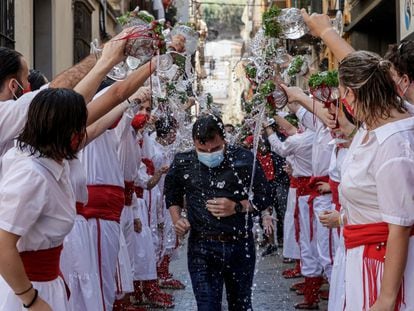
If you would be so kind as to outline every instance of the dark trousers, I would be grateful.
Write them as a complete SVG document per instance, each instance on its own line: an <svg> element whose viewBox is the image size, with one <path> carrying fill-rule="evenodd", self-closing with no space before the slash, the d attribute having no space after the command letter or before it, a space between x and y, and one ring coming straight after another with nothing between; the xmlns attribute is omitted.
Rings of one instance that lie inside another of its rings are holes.
<svg viewBox="0 0 414 311"><path fill-rule="evenodd" d="M255 251L253 238L238 240L230 242L225 242L197 239L190 236L188 247L188 267L192 283L194 293L197 303L198 311L221 311L223 287L223 283L226 287L227 300L229 311L235 311L252 310L251 297L251 290L253 279L255 263Z"/></svg>

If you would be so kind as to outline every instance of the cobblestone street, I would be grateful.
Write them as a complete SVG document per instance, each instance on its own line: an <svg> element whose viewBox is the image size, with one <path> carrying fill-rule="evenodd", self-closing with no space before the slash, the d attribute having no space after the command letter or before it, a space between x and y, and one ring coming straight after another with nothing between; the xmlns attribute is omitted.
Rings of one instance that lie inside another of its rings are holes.
<svg viewBox="0 0 414 311"><path fill-rule="evenodd" d="M293 266L293 264L282 264L281 248L277 255L264 257L260 256L264 249L260 248L257 252L256 271L254 280L253 299L253 307L255 311L287 311L296 310L293 306L296 302L300 302L304 296L297 296L294 292L289 290L290 285L303 280L303 278L287 280L281 276L281 272L285 269ZM182 291L177 291L174 293L175 299L175 310L196 311L197 309L191 286L191 282L187 271L186 254L186 246L182 246L179 251L179 259L172 262L171 270L176 278L180 279L186 285L186 289ZM327 303L323 300L319 305L321 310L327 310ZM223 310L228 310L223 302Z"/></svg>

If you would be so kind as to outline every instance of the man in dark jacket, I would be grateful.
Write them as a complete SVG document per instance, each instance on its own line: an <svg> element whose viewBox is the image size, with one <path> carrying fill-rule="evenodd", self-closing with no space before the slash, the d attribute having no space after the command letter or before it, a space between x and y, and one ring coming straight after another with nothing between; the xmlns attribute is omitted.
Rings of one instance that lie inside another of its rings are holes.
<svg viewBox="0 0 414 311"><path fill-rule="evenodd" d="M191 229L188 245L188 266L199 311L221 311L223 283L226 287L229 310L252 310L251 299L251 289L253 280L255 260L255 251L252 230L252 215L255 210L265 210L271 203L267 183L261 168L256 165L252 186L252 195L248 201L253 169L253 156L251 152L240 147L226 145L224 127L221 119L213 115L207 115L198 119L194 125L192 133L195 149L188 152L177 154L166 177L165 186L166 203L171 215L177 235L182 236ZM181 210L184 205L184 195L188 214L188 218L181 217Z"/></svg>

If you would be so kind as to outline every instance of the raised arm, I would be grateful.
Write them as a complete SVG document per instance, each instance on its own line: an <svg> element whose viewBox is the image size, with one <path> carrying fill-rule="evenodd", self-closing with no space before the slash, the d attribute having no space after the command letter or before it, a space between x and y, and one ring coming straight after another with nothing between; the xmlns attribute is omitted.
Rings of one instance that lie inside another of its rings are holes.
<svg viewBox="0 0 414 311"><path fill-rule="evenodd" d="M325 14L318 14L314 13L311 15L308 14L305 9L302 9L302 15L312 35L321 38L329 49L332 51L336 58L339 62L349 54L354 51L351 45L346 42L333 28L329 17Z"/></svg>
<svg viewBox="0 0 414 311"><path fill-rule="evenodd" d="M112 85L108 91L103 95L93 100L88 106L88 117L87 124L90 125L117 105L121 103L130 97L138 88L142 86L147 79L155 70L156 62L152 60L131 73L126 80L119 81Z"/></svg>

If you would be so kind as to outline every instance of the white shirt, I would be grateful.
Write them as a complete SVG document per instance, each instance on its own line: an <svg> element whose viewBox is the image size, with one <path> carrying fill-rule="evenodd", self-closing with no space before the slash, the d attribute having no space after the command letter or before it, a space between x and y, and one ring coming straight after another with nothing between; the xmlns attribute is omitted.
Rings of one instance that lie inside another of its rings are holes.
<svg viewBox="0 0 414 311"><path fill-rule="evenodd" d="M312 175L312 145L315 135L313 131L307 129L302 133L289 136L283 143L275 133L268 137L271 147L272 151L285 158L289 157L289 162L291 165L293 170L292 175L295 177L306 177Z"/></svg>
<svg viewBox="0 0 414 311"><path fill-rule="evenodd" d="M153 160L154 166L156 171L161 169L162 168L160 167L172 165L171 164L174 158L173 147L173 145L164 146L159 143L154 139L153 144L153 149L154 153ZM163 174L160 179L159 183L158 183L161 193L164 193L165 175L166 174Z"/></svg>
<svg viewBox="0 0 414 311"><path fill-rule="evenodd" d="M124 187L124 178L117 153L118 143L115 132L114 130L108 130L98 137L89 144L78 154L86 173L88 185L110 185Z"/></svg>
<svg viewBox="0 0 414 311"><path fill-rule="evenodd" d="M411 227L414 223L414 116L410 118L386 124L372 131L361 129L356 135L351 145L343 164L345 168L340 187L341 204L346 209L349 224L361 224L379 222L383 221L392 224ZM365 135L369 135L367 141L362 143Z"/></svg>
<svg viewBox="0 0 414 311"><path fill-rule="evenodd" d="M341 182L341 167L344 160L348 151L348 148L339 148L335 145L332 151L329 169L329 175L330 179L336 182Z"/></svg>
<svg viewBox="0 0 414 311"><path fill-rule="evenodd" d="M76 214L75 205L75 199L70 180L70 171L68 162L65 160L60 164L50 159L31 156L26 152L22 152L16 148L12 148L5 155L2 160L0 188L0 228L11 233L21 236L17 244L18 251L32 251L56 247L62 244L65 236L71 231Z"/></svg>
<svg viewBox="0 0 414 311"><path fill-rule="evenodd" d="M0 159L9 149L13 147L14 140L20 133L22 131L27 120L28 109L32 100L41 90L35 91L24 94L16 100L13 99L5 101L0 101Z"/></svg>
<svg viewBox="0 0 414 311"><path fill-rule="evenodd" d="M82 164L79 159L74 159L70 161L68 161L70 169L70 178L75 197L76 201L82 203L86 205L88 199L87 180L85 172L83 167Z"/></svg>
<svg viewBox="0 0 414 311"><path fill-rule="evenodd" d="M312 175L317 177L322 176L328 176L331 156L333 146L328 144L332 139L330 131L320 120L311 113L302 107L295 113L300 121L305 127L314 131L315 133L314 140L312 146Z"/></svg>

